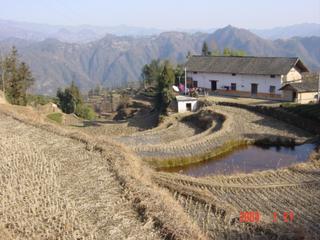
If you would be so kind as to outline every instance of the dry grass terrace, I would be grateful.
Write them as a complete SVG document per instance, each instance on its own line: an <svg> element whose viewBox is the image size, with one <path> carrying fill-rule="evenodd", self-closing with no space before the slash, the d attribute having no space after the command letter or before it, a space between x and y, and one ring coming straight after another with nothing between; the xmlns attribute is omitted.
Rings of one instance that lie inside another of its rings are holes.
<svg viewBox="0 0 320 240"><path fill-rule="evenodd" d="M212 124L210 128L201 132L194 130L185 131L185 134L181 134L180 128L184 126L174 115L169 117L168 123L173 119L176 121L169 126L164 124L157 128L148 131L126 136L127 137L116 138L116 140L126 144L141 157L155 167L163 167L183 165L193 162L201 161L231 150L231 148L242 145L259 141L267 141L279 144L298 143L302 143L313 137L312 135L300 129L270 117L239 108L226 106L214 105L214 106L205 108L202 112L211 117ZM174 134L175 138L171 137Z"/></svg>
<svg viewBox="0 0 320 240"><path fill-rule="evenodd" d="M163 161L167 156L180 158L202 154L206 155L224 143L229 144L231 139L235 141L255 141L261 139L292 141L301 143L313 137L310 133L270 117L239 108L215 105L204 109L196 118L191 114L169 116L159 127L146 131L140 132L135 128L125 132L129 123L109 123L106 128L104 124L85 128L49 124L43 116L29 108L0 105L0 177L0 239L174 239L315 239L319 236L320 222L319 202L320 194L320 149L314 152L309 162L284 169L228 176L214 176L202 178L196 178L174 174L156 172L146 166L139 156L153 156L152 161ZM240 223L239 216L241 211L259 211L262 216L260 223ZM293 211L295 218L294 223L272 222L272 212L282 214L286 211ZM124 132L110 131L119 125ZM200 128L197 122L200 118L202 123Z"/></svg>
<svg viewBox="0 0 320 240"><path fill-rule="evenodd" d="M200 99L205 99L211 102L224 102L237 103L251 105L255 105L274 106L278 106L283 103L285 102L281 101L271 100L262 99L248 98L242 97L224 96L215 96L214 95L210 96L200 97Z"/></svg>

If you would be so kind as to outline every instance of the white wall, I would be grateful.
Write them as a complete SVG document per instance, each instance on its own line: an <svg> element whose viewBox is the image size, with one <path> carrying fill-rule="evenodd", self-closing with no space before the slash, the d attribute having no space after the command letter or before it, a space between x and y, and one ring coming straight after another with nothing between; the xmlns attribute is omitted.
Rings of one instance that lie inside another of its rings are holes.
<svg viewBox="0 0 320 240"><path fill-rule="evenodd" d="M298 93L297 100L298 103L305 104L312 102L316 102L317 100L318 99L314 97L317 95L317 92L306 92L304 93Z"/></svg>
<svg viewBox="0 0 320 240"><path fill-rule="evenodd" d="M302 76L299 71L296 70L296 68L291 68L287 75L284 75L282 78L283 82L290 82L294 81L301 82Z"/></svg>
<svg viewBox="0 0 320 240"><path fill-rule="evenodd" d="M179 113L186 112L187 110L187 108L186 106L189 102L191 105L191 111L193 112L197 110L197 101L178 101L178 111Z"/></svg>
<svg viewBox="0 0 320 240"><path fill-rule="evenodd" d="M232 76L232 74L206 73L198 73L196 74L192 72L188 72L188 77L192 77L193 81L198 81L198 87L211 89L211 84L210 80L214 80L217 81L217 89L224 89L223 86L230 86L231 90L231 83L237 83L237 91L251 92L251 84L255 83L258 84L258 93L268 93L271 85L276 87L276 94L282 94L279 90L281 87L281 76L276 74L275 78L271 78L270 75L250 75L236 74L236 76Z"/></svg>

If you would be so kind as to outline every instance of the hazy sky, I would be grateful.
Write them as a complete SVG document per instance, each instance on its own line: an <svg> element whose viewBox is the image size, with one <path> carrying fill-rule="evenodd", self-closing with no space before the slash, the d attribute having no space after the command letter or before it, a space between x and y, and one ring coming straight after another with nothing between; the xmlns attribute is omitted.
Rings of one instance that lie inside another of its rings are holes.
<svg viewBox="0 0 320 240"><path fill-rule="evenodd" d="M158 1L146 0L36 0L0 0L1 11L0 18L4 19L64 25L74 25L87 24L94 25L111 26L123 24L132 26L151 27L165 29L169 29L184 28L188 29L195 28L206 28L221 27L229 24L240 27L253 28L267 28L309 22L320 23L320 0L221 0L217 1L213 0L160 0Z"/></svg>

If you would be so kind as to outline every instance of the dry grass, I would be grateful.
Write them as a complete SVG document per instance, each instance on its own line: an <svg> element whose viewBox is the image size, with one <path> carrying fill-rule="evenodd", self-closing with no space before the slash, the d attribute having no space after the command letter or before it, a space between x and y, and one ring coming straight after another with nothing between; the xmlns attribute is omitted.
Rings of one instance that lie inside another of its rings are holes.
<svg viewBox="0 0 320 240"><path fill-rule="evenodd" d="M38 115L28 110L1 107L0 112L0 128L6 130L15 137L19 136L24 138L22 142L31 142L37 145L37 150L43 152L47 158L51 158L61 163L61 170L58 174L60 193L66 202L76 202L74 211L79 219L84 222L88 233L96 235L98 239L156 239L160 237L167 239L205 239L197 225L193 223L167 191L161 189L152 183L149 170L142 165L140 159L136 158L130 151L111 141L93 138L81 133L60 128L51 124L45 124L38 121ZM3 231L8 234L8 228ZM10 116L6 118L3 114Z"/></svg>
<svg viewBox="0 0 320 240"><path fill-rule="evenodd" d="M238 219L239 211L250 210L260 210L266 213L274 208L283 212L285 207L291 207L304 217L301 223L292 227L305 236L319 233L319 206L316 200L319 196L319 160L314 160L312 164L302 164L297 170L275 171L259 174L199 179L169 174L154 174L128 147L101 136L88 135L75 129L64 129L46 122L40 115L27 108L16 108L0 105L0 129L5 130L0 139L0 156L18 160L0 163L0 174L6 171L7 184L1 186L0 192L11 196L11 200L4 203L17 208L11 213L2 207L1 210L6 214L0 214L0 221L5 223L0 226L1 235L7 238L34 239L33 237L18 235L24 232L36 234L35 228L41 226L48 238L57 239L61 234L65 234L61 239L74 239L73 234L79 234L84 239L96 238L101 239L252 239L276 239L281 236L288 239L297 239L296 235L291 234L289 225L269 225L266 218L260 225L240 224ZM28 209L38 205L33 201L35 192L39 192L40 203L43 210L30 213ZM43 213L47 213L51 219L51 212L59 216L52 226L46 227ZM228 132L233 131L239 124L227 120ZM288 131L283 123L283 134L295 136L294 128ZM273 127L277 127L279 122L268 122ZM34 224L25 220L30 217L35 219ZM34 176L24 183L25 176ZM46 189L43 196L37 189ZM22 176L18 182L14 176ZM20 192L24 187L29 192ZM69 224L66 231L65 222ZM248 117L250 124L252 119ZM16 192L13 196L10 192ZM40 235L39 240L44 238ZM192 142L192 137L188 141Z"/></svg>
<svg viewBox="0 0 320 240"><path fill-rule="evenodd" d="M5 194L1 200L1 211L0 216L1 228L14 239L159 239L153 228L149 220L141 224L136 213L132 208L129 200L125 198L121 187L115 178L106 159L99 152L90 150L86 145L78 141L56 135L15 121L7 117L1 116L0 128L6 130L0 137L0 153L3 159L0 163L0 173L3 180L0 185L1 193Z"/></svg>
<svg viewBox="0 0 320 240"><path fill-rule="evenodd" d="M286 169L265 171L248 174L241 174L230 176L218 176L202 178L196 178L175 174L159 173L155 174L154 178L156 182L170 190L175 198L198 224L206 235L213 239L300 239L298 232L303 233L304 239L316 239L320 233L320 213L319 208L320 186L320 162L319 153L315 152L312 157L312 162L302 164ZM240 211L259 211L262 216L261 222L252 224L239 223ZM293 210L295 218L293 223L284 223L282 217L283 212L288 212ZM277 212L279 218L277 223L273 223L273 212Z"/></svg>
<svg viewBox="0 0 320 240"><path fill-rule="evenodd" d="M0 134L0 151L1 155L0 168L0 173L1 177L0 188L1 195L0 202L0 214L1 224L0 229L5 229L7 236L11 236L12 239L96 239L94 231L78 218L74 202L66 199L61 193L57 174L61 170L61 165L53 159L47 158L43 153L39 153L36 145L25 143L26 139L22 139L13 134Z"/></svg>
<svg viewBox="0 0 320 240"><path fill-rule="evenodd" d="M170 141L165 141L166 137L171 135L172 128L163 129L159 128L151 130L146 133L139 133L129 136L125 139L121 138L116 140L126 143L144 160L148 162L151 166L158 167L162 167L179 166L204 160L218 155L227 151L232 147L240 146L244 144L266 141L278 144L298 143L302 143L312 137L312 135L300 129L273 118L256 113L251 112L247 110L238 108L215 105L204 109L212 118L212 126L208 129L198 134L191 136ZM147 140L160 136L161 135L162 142L154 144L153 141L148 142ZM144 145L138 144L140 135L140 138L147 137Z"/></svg>

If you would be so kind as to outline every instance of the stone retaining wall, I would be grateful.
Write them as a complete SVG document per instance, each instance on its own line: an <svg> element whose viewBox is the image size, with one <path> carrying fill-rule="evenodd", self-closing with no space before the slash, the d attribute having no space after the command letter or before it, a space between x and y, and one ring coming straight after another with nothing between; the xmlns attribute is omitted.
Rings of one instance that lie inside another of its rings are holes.
<svg viewBox="0 0 320 240"><path fill-rule="evenodd" d="M257 106L248 105L236 103L226 102L216 102L217 105L236 107L245 109L250 111L257 112L262 114L271 116L272 117L290 124L317 135L320 135L320 123L303 117L286 111L280 107Z"/></svg>

